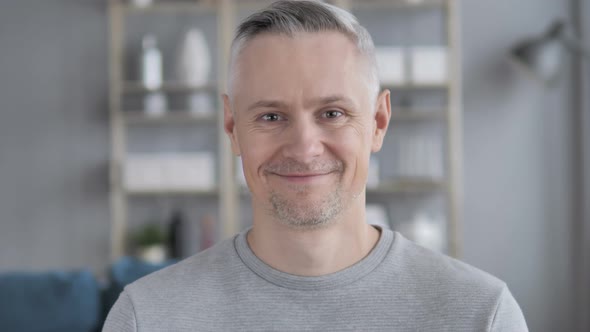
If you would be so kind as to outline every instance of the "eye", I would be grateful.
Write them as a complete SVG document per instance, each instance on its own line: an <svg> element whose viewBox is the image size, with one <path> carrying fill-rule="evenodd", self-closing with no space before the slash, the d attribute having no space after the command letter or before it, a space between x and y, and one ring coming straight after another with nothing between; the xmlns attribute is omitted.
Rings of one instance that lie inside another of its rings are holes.
<svg viewBox="0 0 590 332"><path fill-rule="evenodd" d="M342 116L345 114L341 111L335 110L330 110L323 113L322 116L326 118L331 119L337 118Z"/></svg>
<svg viewBox="0 0 590 332"><path fill-rule="evenodd" d="M281 120L281 116L275 113L269 113L262 115L260 118L261 120L271 122L275 122Z"/></svg>

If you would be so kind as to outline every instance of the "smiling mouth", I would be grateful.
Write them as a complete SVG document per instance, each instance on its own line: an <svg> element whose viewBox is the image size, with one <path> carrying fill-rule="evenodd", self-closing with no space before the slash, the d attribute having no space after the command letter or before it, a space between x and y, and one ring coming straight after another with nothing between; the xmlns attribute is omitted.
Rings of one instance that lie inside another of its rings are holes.
<svg viewBox="0 0 590 332"><path fill-rule="evenodd" d="M290 182L301 183L312 182L320 179L333 173L331 172L327 172L329 173L325 173L303 174L284 174L272 173L275 175L281 178Z"/></svg>

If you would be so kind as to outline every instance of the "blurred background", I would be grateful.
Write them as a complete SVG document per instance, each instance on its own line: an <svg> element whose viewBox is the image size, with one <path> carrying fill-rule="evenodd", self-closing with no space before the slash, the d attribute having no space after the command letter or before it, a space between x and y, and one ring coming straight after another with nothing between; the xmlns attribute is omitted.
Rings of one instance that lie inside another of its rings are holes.
<svg viewBox="0 0 590 332"><path fill-rule="evenodd" d="M203 249L251 225L249 197L238 161L231 155L221 128L219 95L223 90L228 48L237 21L272 1L210 0L206 1L152 0L107 1L103 0L0 0L0 331L41 331L54 329L64 331L89 331L97 328L124 284ZM369 220L399 231L417 242L460 259L505 281L521 306L531 331L590 331L590 53L590 0L402 0L380 1L341 0L331 2L351 10L374 37L383 88L392 89L393 119L383 150L372 158L367 193ZM46 319L45 327L31 327L30 314Z"/></svg>

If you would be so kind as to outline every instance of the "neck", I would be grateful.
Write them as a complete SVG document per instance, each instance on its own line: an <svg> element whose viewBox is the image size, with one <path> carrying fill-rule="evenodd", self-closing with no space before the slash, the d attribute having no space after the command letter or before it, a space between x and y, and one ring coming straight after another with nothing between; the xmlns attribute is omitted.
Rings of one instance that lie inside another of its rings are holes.
<svg viewBox="0 0 590 332"><path fill-rule="evenodd" d="M294 229L278 222L265 215L258 215L255 208L254 215L254 225L248 234L248 244L256 256L270 266L280 271L295 275L306 276L319 276L337 272L353 265L367 256L376 244L380 235L378 230L366 223L365 218L364 200L360 199L344 212L340 219L325 227L309 230Z"/></svg>

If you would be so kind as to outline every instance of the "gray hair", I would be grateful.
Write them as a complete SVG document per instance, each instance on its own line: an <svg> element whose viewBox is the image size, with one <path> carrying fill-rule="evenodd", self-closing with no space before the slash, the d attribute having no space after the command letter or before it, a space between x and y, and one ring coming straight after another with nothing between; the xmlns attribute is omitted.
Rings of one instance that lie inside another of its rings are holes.
<svg viewBox="0 0 590 332"><path fill-rule="evenodd" d="M379 83L374 44L370 35L366 29L360 25L355 16L348 12L335 6L317 1L282 0L272 3L269 7L250 16L239 25L231 47L227 92L231 95L232 86L236 75L234 66L238 56L248 42L258 35L266 33L284 35L291 37L300 32L314 33L328 31L335 31L344 34L354 42L359 52L368 60L369 69L367 84L373 99L377 97L379 90Z"/></svg>

